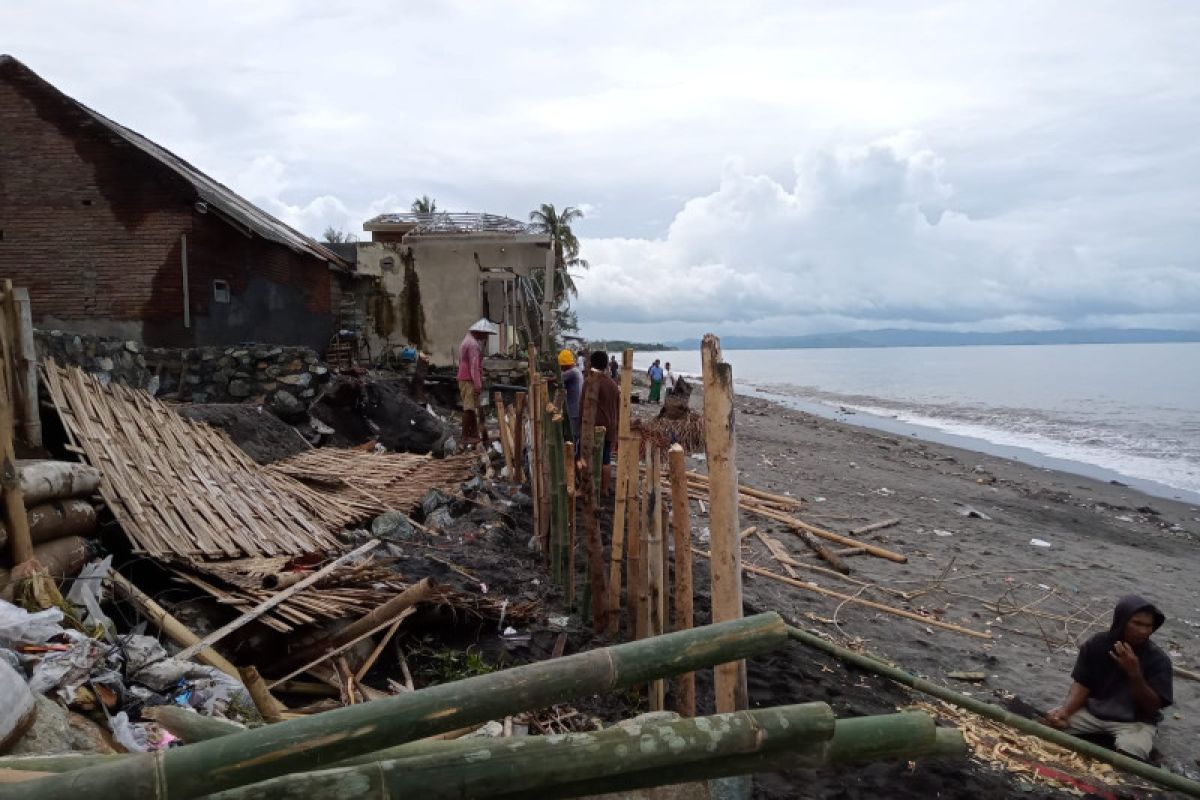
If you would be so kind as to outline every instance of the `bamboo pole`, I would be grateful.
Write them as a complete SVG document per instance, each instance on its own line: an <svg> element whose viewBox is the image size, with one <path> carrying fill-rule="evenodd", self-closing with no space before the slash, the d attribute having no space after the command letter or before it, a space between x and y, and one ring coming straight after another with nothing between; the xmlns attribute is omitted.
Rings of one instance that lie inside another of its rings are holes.
<svg viewBox="0 0 1200 800"><path fill-rule="evenodd" d="M539 436L536 445L539 449L539 478L541 485L539 500L541 511L541 523L540 538L548 558L552 557L549 550L552 507L552 488L550 482L550 473L549 454L546 447L547 433L545 429L547 408L550 404L547 382L539 376L538 383L539 405Z"/></svg>
<svg viewBox="0 0 1200 800"><path fill-rule="evenodd" d="M286 706L271 694L256 667L251 665L239 669L240 679L262 717L267 723L276 723L283 719L282 714L288 710Z"/></svg>
<svg viewBox="0 0 1200 800"><path fill-rule="evenodd" d="M548 493L551 508L550 519L549 546L552 580L560 587L566 587L565 566L566 562L567 526L567 499L565 481L565 466L563 462L563 449L562 416L555 411L553 406L548 406L543 414L543 427L544 435L543 450L548 460Z"/></svg>
<svg viewBox="0 0 1200 800"><path fill-rule="evenodd" d="M174 617L164 608L114 569L109 571L107 579L131 601L143 615L176 645L186 648L200 643L200 638L193 632ZM198 662L217 668L229 675L240 680L238 668L210 647L203 647L194 656Z"/></svg>
<svg viewBox="0 0 1200 800"><path fill-rule="evenodd" d="M217 795L212 800L262 800L298 797L326 800L349 796L371 800L420 796L428 800L446 800L520 792L527 797L537 797L561 783L610 778L627 772L656 770L730 756L771 755L780 757L797 750L823 755L834 732L834 721L826 703L816 703L750 712L648 723L630 729L619 727L588 734L442 743L427 754L281 778ZM669 746L637 746L638 742L668 742Z"/></svg>
<svg viewBox="0 0 1200 800"><path fill-rule="evenodd" d="M273 674L287 672L327 653L368 632L389 625L401 614L417 604L428 601L437 587L431 578L427 577L409 587L350 624L319 640L297 649L271 664Z"/></svg>
<svg viewBox="0 0 1200 800"><path fill-rule="evenodd" d="M738 485L739 494L776 504L793 507L802 507L805 503L801 499L784 495L775 494L743 484ZM697 482L707 489L708 481L708 476L695 471L686 471L689 481Z"/></svg>
<svg viewBox="0 0 1200 800"><path fill-rule="evenodd" d="M785 524L795 531L803 531L824 539L842 544L847 547L861 548L869 554L897 563L907 563L907 557L889 550L829 531L802 521L784 513L766 509L759 509L752 512L768 518Z"/></svg>
<svg viewBox="0 0 1200 800"><path fill-rule="evenodd" d="M210 646L234 631L239 629L285 601L299 592L325 578L340 566L372 550L379 544L379 540L373 539L354 550L330 562L301 581L273 595L220 628L208 634L196 643L186 648L174 657L180 660L187 660L204 647Z"/></svg>
<svg viewBox="0 0 1200 800"><path fill-rule="evenodd" d="M567 496L567 504L568 540L566 562L566 597L568 606L573 606L575 599L576 590L575 565L575 555L577 543L577 496L575 456L575 447L573 442L565 442L563 446L563 455L565 471L564 486Z"/></svg>
<svg viewBox="0 0 1200 800"><path fill-rule="evenodd" d="M141 754L95 768L44 778L6 793L6 800L43 800L48 797L73 796L94 798L127 797L185 800L325 764L514 713L644 683L721 662L750 657L782 647L787 638L787 627L778 614L770 613L522 666L432 687L378 701L326 712L171 750Z"/></svg>
<svg viewBox="0 0 1200 800"><path fill-rule="evenodd" d="M627 506L631 488L630 467L634 462L640 442L638 437L626 434L619 437L616 473L615 499L612 526L608 609L609 613L607 631L608 637L615 637L619 631L622 607L621 602L622 574L625 547ZM622 415L629 411L624 406L625 400L623 395Z"/></svg>
<svg viewBox="0 0 1200 800"><path fill-rule="evenodd" d="M217 717L206 716L189 709L177 706L164 705L145 708L142 714L185 742L189 744L244 732L247 728L234 722Z"/></svg>
<svg viewBox="0 0 1200 800"><path fill-rule="evenodd" d="M9 337L9 327L15 315L15 304L12 280L4 279L3 323L0 327L0 345L3 361L0 371L0 454L0 486L3 490L4 502L4 518L8 533L11 562L14 569L33 559L33 548L26 511L22 496L13 442L15 389L16 376L11 368L14 362Z"/></svg>
<svg viewBox="0 0 1200 800"><path fill-rule="evenodd" d="M513 431L514 441L514 461L517 472L513 482L520 484L524 482L525 466L525 410L528 391L524 393L518 393L515 398L515 405Z"/></svg>
<svg viewBox="0 0 1200 800"><path fill-rule="evenodd" d="M668 462L671 485L672 503L671 516L674 541L674 561L675 575L674 598L675 609L674 630L687 630L693 627L693 579L691 541L690 509L687 494L684 461L684 449L678 444L673 444L668 453ZM694 673L686 673L678 678L679 700L677 711L685 717L695 716L696 691Z"/></svg>
<svg viewBox="0 0 1200 800"><path fill-rule="evenodd" d="M743 570L764 577L804 590L834 598L845 602L870 608L931 626L981 639L993 639L990 634L938 620L932 617L924 616L885 604L838 592L796 579L790 578L753 565L743 565ZM693 549L696 553L707 558L711 558L710 554L698 549Z"/></svg>
<svg viewBox="0 0 1200 800"><path fill-rule="evenodd" d="M850 534L856 536L880 530L900 524L901 519L894 517L867 524L850 530Z"/></svg>
<svg viewBox="0 0 1200 800"><path fill-rule="evenodd" d="M962 733L954 729L935 728L933 718L917 711L837 720L833 738L822 747L807 746L780 753L763 753L748 755L716 756L702 761L668 765L655 769L624 772L603 779L575 781L544 789L538 793L539 800L554 800L558 798L603 796L659 786L691 783L733 776L785 770L842 767L869 761L927 759L966 756L967 746ZM492 800L519 800L519 794L498 795ZM864 741L871 742L866 747L859 743ZM866 757L873 752L874 758Z"/></svg>
<svg viewBox="0 0 1200 800"><path fill-rule="evenodd" d="M734 620L742 616L742 577L738 511L738 482L736 468L736 440L734 428L733 385L732 367L722 360L719 338L707 333L702 340L703 412L710 503L711 573L712 617L714 621ZM714 680L715 707L718 712L729 712L748 708L747 668L744 662L733 662L716 666Z"/></svg>
<svg viewBox="0 0 1200 800"><path fill-rule="evenodd" d="M493 397L499 427L498 434L500 440L502 453L509 480L513 480L514 470L513 439L509 425L507 410L503 397L503 393L495 390Z"/></svg>
<svg viewBox="0 0 1200 800"><path fill-rule="evenodd" d="M642 638L641 591L640 575L642 574L641 559L642 518L641 495L641 478L636 464L630 468L628 487L627 520L626 596L629 609L630 628L635 639ZM631 457L631 462L640 462L640 439L636 456Z"/></svg>
<svg viewBox="0 0 1200 800"><path fill-rule="evenodd" d="M598 471L595 466L597 451L595 435L600 373L588 368L586 374L581 403L580 444L580 460L585 466L582 506L589 579L589 594L592 616L592 628L597 633L603 632L607 625L607 593L603 557L603 546L599 531L598 516Z"/></svg>
<svg viewBox="0 0 1200 800"><path fill-rule="evenodd" d="M665 632L665 623L663 612L664 595L662 546L663 540L661 483L658 478L660 470L660 450L652 445L649 456L650 466L647 478L648 482L647 557L647 597L649 605L649 619L648 634L653 637ZM649 705L651 712L665 709L665 687L663 681L658 680L651 683Z"/></svg>
<svg viewBox="0 0 1200 800"><path fill-rule="evenodd" d="M647 475L642 475L640 479L639 528L639 536L636 544L638 553L637 564L637 583L638 605L636 624L637 638L645 638L651 635L651 610L649 592L649 552L648 541L652 533L653 525L651 511L653 500L651 483ZM649 447L645 458L648 462L650 457Z"/></svg>
<svg viewBox="0 0 1200 800"><path fill-rule="evenodd" d="M789 626L788 633L791 638L805 645L819 650L857 668L883 677L971 712L1108 764L1164 787L1195 797L1200 797L1200 782L1195 781L1076 737L1061 731L1020 716L1005 709L925 680L873 657L838 646L806 631Z"/></svg>

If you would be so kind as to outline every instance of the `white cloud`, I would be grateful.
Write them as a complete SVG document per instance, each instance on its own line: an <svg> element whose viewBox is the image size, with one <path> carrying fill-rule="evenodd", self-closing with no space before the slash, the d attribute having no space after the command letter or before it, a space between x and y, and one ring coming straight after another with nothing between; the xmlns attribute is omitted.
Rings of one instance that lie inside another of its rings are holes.
<svg viewBox="0 0 1200 800"><path fill-rule="evenodd" d="M357 233L367 217L430 193L444 209L499 212L522 219L543 201L591 209L577 231L595 268L580 280L585 331L675 338L718 326L760 333L899 325L979 326L1194 319L1200 206L1200 80L1200 5L1182 0L1135 5L1123 0L969 0L818 2L767 0L698 6L684 0L579 4L530 0L514 3L285 0L98 4L90 0L61 0L50 14L41 4L7 3L0 13L5 48L72 96L149 136L313 236L329 225Z"/></svg>
<svg viewBox="0 0 1200 800"><path fill-rule="evenodd" d="M750 173L737 161L728 162L715 192L686 201L661 239L591 239L583 244L593 268L579 278L581 319L605 333L633 324L646 331L697 330L699 325L760 334L821 329L840 319L837 328L891 325L994 328L999 319L1042 327L1088 324L1101 317L1136 321L1141 313L1184 318L1200 305L1200 268L1171 263L1131 263L1119 236L1079 226L1070 210L1034 217L1021 210L977 220L959 210L957 194L945 177L945 162L914 133L908 132L862 146L840 146L808 153L795 162L795 182L788 187L767 176Z"/></svg>

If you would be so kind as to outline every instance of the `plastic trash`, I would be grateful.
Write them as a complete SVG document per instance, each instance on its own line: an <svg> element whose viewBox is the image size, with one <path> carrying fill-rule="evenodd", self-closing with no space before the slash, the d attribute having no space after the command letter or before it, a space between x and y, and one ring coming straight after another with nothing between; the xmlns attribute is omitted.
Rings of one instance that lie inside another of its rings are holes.
<svg viewBox="0 0 1200 800"><path fill-rule="evenodd" d="M112 621L102 612L101 605L103 582L111 569L112 557L111 555L85 566L75 580L65 599L74 607L85 609L81 619L86 629L91 629L96 626L102 626L106 636L111 639Z"/></svg>
<svg viewBox="0 0 1200 800"><path fill-rule="evenodd" d="M109 718L109 725L115 741L130 752L148 752L148 733L143 726L131 723L126 712L122 711Z"/></svg>
<svg viewBox="0 0 1200 800"><path fill-rule="evenodd" d="M22 643L41 644L63 633L62 623L63 613L60 609L54 608L32 613L9 602L0 600L0 646L10 647Z"/></svg>
<svg viewBox="0 0 1200 800"><path fill-rule="evenodd" d="M1044 548L1048 548L1053 547L1051 543L1041 539L1034 538L1030 540L1030 545Z"/></svg>

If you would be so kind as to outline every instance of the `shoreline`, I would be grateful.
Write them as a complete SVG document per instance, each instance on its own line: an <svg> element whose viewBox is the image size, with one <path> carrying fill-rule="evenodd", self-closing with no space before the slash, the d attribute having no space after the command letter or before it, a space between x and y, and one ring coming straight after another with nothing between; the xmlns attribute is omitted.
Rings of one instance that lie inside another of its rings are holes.
<svg viewBox="0 0 1200 800"><path fill-rule="evenodd" d="M1036 468L1047 469L1134 488L1156 498L1200 505L1200 491L1177 486L1156 479L1134 475L1116 468L1074 457L1050 454L1023 443L1011 444L968 433L959 433L937 426L935 417L927 417L931 422L913 422L859 408L851 408L846 412L846 406L780 394L735 379L734 391L738 397L757 398L778 405L847 424L900 436L904 436L1020 462ZM638 359L661 358L668 354L658 352L635 352L635 375L644 376L645 365ZM687 371L676 371L698 389L702 376Z"/></svg>
<svg viewBox="0 0 1200 800"><path fill-rule="evenodd" d="M1019 462L1037 468L1065 473L1109 483L1115 486L1128 486L1152 497L1200 505L1200 493L1156 481L1127 474L1117 470L1084 461L1048 455L1029 447L999 443L981 437L949 432L932 425L909 422L856 409L846 413L829 404L787 397L751 387L748 391L737 391L738 396L756 398L777 405L849 425L896 435L907 436L959 449Z"/></svg>

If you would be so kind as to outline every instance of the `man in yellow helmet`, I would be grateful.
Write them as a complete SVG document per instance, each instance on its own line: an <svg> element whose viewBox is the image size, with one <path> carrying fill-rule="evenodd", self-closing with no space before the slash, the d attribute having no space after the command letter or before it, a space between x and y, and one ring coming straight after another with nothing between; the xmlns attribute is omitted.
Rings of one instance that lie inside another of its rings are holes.
<svg viewBox="0 0 1200 800"><path fill-rule="evenodd" d="M583 375L576 365L576 356L568 349L562 349L558 356L558 363L560 367L563 386L566 396L567 414L570 426L570 437L578 449L578 444L581 414L581 398L583 386Z"/></svg>

